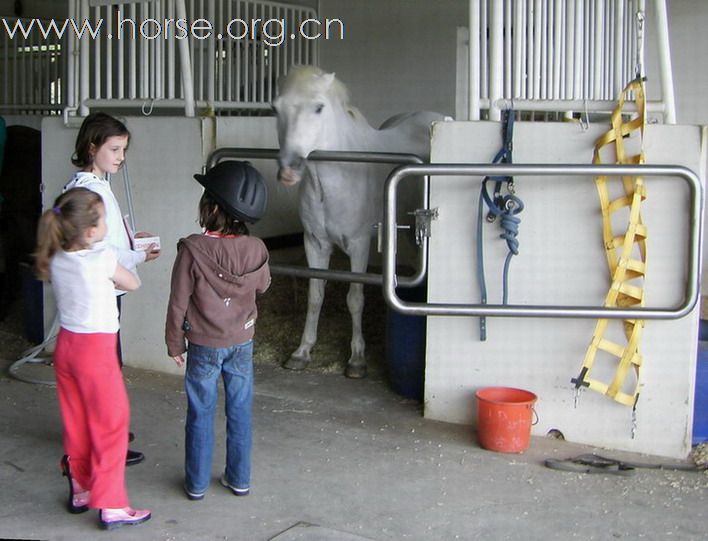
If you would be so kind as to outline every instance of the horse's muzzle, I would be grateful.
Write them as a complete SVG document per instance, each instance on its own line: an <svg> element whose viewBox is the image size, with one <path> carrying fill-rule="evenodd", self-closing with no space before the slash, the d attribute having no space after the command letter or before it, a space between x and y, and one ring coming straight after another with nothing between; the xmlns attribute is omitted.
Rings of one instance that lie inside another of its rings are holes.
<svg viewBox="0 0 708 541"><path fill-rule="evenodd" d="M302 172L298 170L291 167L280 167L278 171L278 180L287 186L292 186L296 184L301 180L302 176Z"/></svg>

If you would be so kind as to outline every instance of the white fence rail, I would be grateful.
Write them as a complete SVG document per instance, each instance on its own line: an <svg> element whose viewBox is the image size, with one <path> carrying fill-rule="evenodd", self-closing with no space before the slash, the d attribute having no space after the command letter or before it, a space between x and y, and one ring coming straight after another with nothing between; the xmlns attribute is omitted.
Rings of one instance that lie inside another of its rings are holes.
<svg viewBox="0 0 708 541"><path fill-rule="evenodd" d="M12 33L17 27L18 18L6 18L0 36L0 110L16 114L56 114L62 111L65 101L63 83L66 66L66 58L63 52L63 41L54 35L46 39L38 32L29 33L26 39L20 31ZM30 20L20 20L27 26ZM42 21L44 25L49 21Z"/></svg>
<svg viewBox="0 0 708 541"><path fill-rule="evenodd" d="M317 42L291 30L318 16L315 10L301 6L253 0L161 0L137 1L70 0L70 10L75 20L89 19L95 25L102 21L101 33L95 38L69 39L69 47L80 50L69 66L70 88L68 105L83 114L89 106L134 107L179 107L189 111L194 106L212 111L226 111L267 109L274 96L276 80L294 63L317 63Z"/></svg>
<svg viewBox="0 0 708 541"><path fill-rule="evenodd" d="M643 71L646 12L645 0L470 0L469 25L472 31L458 35L458 52L458 118L478 119L485 109L491 119L498 120L502 108L536 111L607 111L612 109L623 87ZM650 0L657 29L662 100L648 104L650 110L662 113L668 123L675 122L673 87L668 48L668 36L665 0Z"/></svg>

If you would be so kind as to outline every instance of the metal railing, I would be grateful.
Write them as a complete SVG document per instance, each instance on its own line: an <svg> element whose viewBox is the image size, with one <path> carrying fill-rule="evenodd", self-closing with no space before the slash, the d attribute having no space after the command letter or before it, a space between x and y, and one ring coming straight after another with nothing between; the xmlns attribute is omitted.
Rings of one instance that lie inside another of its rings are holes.
<svg viewBox="0 0 708 541"><path fill-rule="evenodd" d="M620 319L678 319L690 313L698 300L700 288L700 279L703 189L699 178L692 170L680 166L658 165L625 166L615 165L500 165L478 164L426 164L401 166L390 175L386 182L384 204L384 229L383 294L388 305L395 310L410 315L534 317ZM539 179L546 177L571 176L575 179L584 176L633 176L675 177L687 183L690 195L688 218L688 254L686 282L683 301L673 307L624 309L607 307L577 306L479 304L427 303L409 303L400 299L395 291L397 285L395 272L396 246L396 191L400 182L406 178L422 175L440 177L459 176L492 177L527 175L540 175Z"/></svg>
<svg viewBox="0 0 708 541"><path fill-rule="evenodd" d="M67 35L67 46L70 52L68 105L70 112L77 111L83 116L92 106L139 108L146 112L156 108L184 108L187 116L194 116L194 108L213 111L266 111L276 94L276 81L294 63L318 64L317 42L289 29L318 16L314 8L259 0L69 0L69 15L78 21L90 21L95 29L100 22L102 31L94 37ZM277 46L273 46L273 27L264 28L264 21L284 21L288 32ZM203 27L208 24L213 30L208 38Z"/></svg>
<svg viewBox="0 0 708 541"><path fill-rule="evenodd" d="M5 17L3 30L0 34L0 110L12 114L31 113L48 114L61 112L65 104L65 75L67 58L65 52L65 40L60 39L57 35L49 33L46 40L39 31L22 33L20 26L25 29L40 23L47 27L50 21Z"/></svg>
<svg viewBox="0 0 708 541"><path fill-rule="evenodd" d="M347 151L314 151L306 158L310 161L389 164L413 164L422 166L426 163L415 154ZM312 268L290 265L271 264L270 268L273 273L304 278L314 278L326 280L361 283L373 285L383 285L383 276L379 274ZM267 159L276 160L280 152L276 149L267 149L226 147L214 150L208 157L206 167L208 169L225 159ZM398 285L402 287L414 287L420 284L425 279L427 272L428 250L428 238L424 236L421 240L417 261L417 268L412 276L396 277ZM427 176L423 176L423 185L421 205L424 210L429 209L429 180Z"/></svg>
<svg viewBox="0 0 708 541"><path fill-rule="evenodd" d="M458 108L464 108L468 119L479 120L482 110L488 110L490 119L499 120L501 110L511 108L522 111L578 112L582 113L611 112L625 84L643 74L646 25L646 0L469 0L469 33L459 37L467 42L458 53L465 56L457 63L464 73L460 73L461 84L467 87L463 99L467 107L458 102ZM661 100L648 102L649 111L663 113L666 123L675 123L675 105L668 35L668 24L665 0L649 0L652 6L656 29L659 75L662 93Z"/></svg>

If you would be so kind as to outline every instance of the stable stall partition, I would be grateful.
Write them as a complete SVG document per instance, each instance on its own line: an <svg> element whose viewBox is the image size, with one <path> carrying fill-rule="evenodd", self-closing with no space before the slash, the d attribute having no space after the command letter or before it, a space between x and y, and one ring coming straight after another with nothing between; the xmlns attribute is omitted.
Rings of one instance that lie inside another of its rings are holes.
<svg viewBox="0 0 708 541"><path fill-rule="evenodd" d="M540 421L531 430L536 437L559 432L569 441L683 459L690 450L693 415L699 304L678 319L647 319L639 348L644 358L636 410L583 386L577 391L571 379L578 377L597 319L573 317L486 317L486 338L482 340L479 317L437 315L428 317L425 381L425 414L426 418L473 425L476 418L475 390L486 387L503 386L527 389L539 397L535 407ZM603 242L601 207L593 176L519 176L514 179L514 192L524 203L518 235L519 253L510 260L508 275L508 304L524 306L602 306L610 286L607 259ZM477 219L482 176L432 176L429 206L438 209L438 218L431 222L428 303L479 305L477 233L481 223L484 246L484 266L489 304L502 304L502 272L508 249L499 224ZM645 177L646 197L642 204L641 219L647 228L647 267L643 285L646 309L680 306L685 300L692 272L689 240L696 198L702 210L702 189L692 195L690 184L657 175ZM608 129L606 124L516 122L514 129L513 160L515 164L591 164L595 141ZM432 164L481 164L491 162L502 143L501 124L494 122L448 122L435 124L432 135ZM681 165L700 175L705 163L704 130L696 126L648 125L642 141L647 165ZM599 355L593 367L593 377L608 380L616 368L617 362ZM611 178L613 198L622 194L622 181ZM637 138L629 137L626 145L639 147ZM622 320L611 321L622 335ZM631 386L634 373L630 368L626 384ZM629 221L628 211L616 223Z"/></svg>

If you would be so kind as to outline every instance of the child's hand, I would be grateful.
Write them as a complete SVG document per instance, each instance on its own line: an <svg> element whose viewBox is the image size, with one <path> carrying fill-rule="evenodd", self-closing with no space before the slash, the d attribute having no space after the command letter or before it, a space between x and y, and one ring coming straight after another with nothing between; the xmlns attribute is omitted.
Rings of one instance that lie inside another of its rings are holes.
<svg viewBox="0 0 708 541"><path fill-rule="evenodd" d="M184 366L184 358L183 354L179 354L181 355L173 356L172 358L178 367L180 367L180 368Z"/></svg>
<svg viewBox="0 0 708 541"><path fill-rule="evenodd" d="M155 243L151 243L145 250L146 255L145 262L151 261L159 257L161 252L160 251Z"/></svg>

